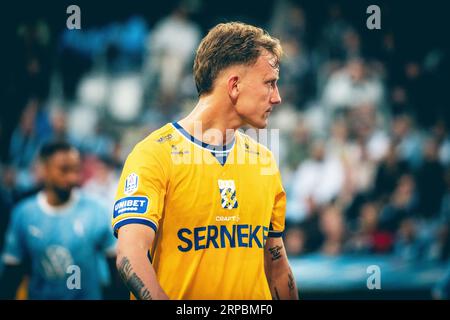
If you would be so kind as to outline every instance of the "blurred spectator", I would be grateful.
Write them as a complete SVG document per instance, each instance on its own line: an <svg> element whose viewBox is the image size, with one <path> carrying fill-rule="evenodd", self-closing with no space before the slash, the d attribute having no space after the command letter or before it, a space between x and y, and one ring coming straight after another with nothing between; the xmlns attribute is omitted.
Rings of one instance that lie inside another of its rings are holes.
<svg viewBox="0 0 450 320"><path fill-rule="evenodd" d="M321 252L327 255L337 255L343 252L343 245L345 240L346 234L346 230L344 218L342 212L338 207L334 205L330 205L324 209L320 216L320 229L324 237L324 241L321 247Z"/></svg>
<svg viewBox="0 0 450 320"><path fill-rule="evenodd" d="M356 229L349 238L345 246L345 251L351 253L363 254L378 253L385 253L389 251L392 243L392 237L389 233L379 230L378 224L379 224L380 205L375 202L370 202L370 201L363 204L358 219L358 223Z"/></svg>
<svg viewBox="0 0 450 320"><path fill-rule="evenodd" d="M410 171L406 162L399 159L397 150L394 144L391 144L388 151L387 155L379 165L375 176L374 187L374 196L378 199L385 199L391 195L396 187L397 183L400 179L400 177Z"/></svg>
<svg viewBox="0 0 450 320"><path fill-rule="evenodd" d="M281 41L285 55L283 62L280 67L282 76L280 79L280 93L286 101L290 102L299 110L304 109L306 102L311 99L314 93L312 62L309 51L307 38L308 34L307 29L307 22L304 9L298 4L292 1L283 0L276 2L270 26L271 33L278 37Z"/></svg>
<svg viewBox="0 0 450 320"><path fill-rule="evenodd" d="M388 154L389 146L391 142L387 132L381 128L374 127L375 121L373 117L369 123L363 123L363 125L360 124L356 132L356 137L359 141L359 143L365 144L365 145L369 159L378 163ZM370 107L366 110L370 112L375 110ZM362 110L365 108L360 108L354 111ZM376 113L372 113L373 116L376 117ZM367 122L367 117L363 122ZM370 113L366 114L370 116Z"/></svg>
<svg viewBox="0 0 450 320"><path fill-rule="evenodd" d="M346 118L338 118L333 123L331 129L331 134L327 143L327 152L340 159L344 170L344 182L340 194L340 200L342 205L348 205L356 195L367 192L371 186L375 170L375 162L369 156L367 148L364 144L358 141L354 142L350 140L350 129Z"/></svg>
<svg viewBox="0 0 450 320"><path fill-rule="evenodd" d="M196 23L190 20L188 16L188 8L180 4L170 15L157 23L151 36L148 41L148 46L149 52L144 73L146 77L145 84L146 89L153 91L157 88L165 105L171 105L176 97L180 81L187 67L191 68L190 64L201 36L200 30Z"/></svg>
<svg viewBox="0 0 450 320"><path fill-rule="evenodd" d="M314 206L314 204L309 197L308 201L310 205L311 211L308 216L307 216L297 224L294 224L292 229L298 228L301 232L297 234L297 242L301 242L298 240L303 240L303 243L298 243L298 250L301 250L297 254L304 254L319 251L324 241L324 236L321 230L320 225L320 209ZM295 233L294 235L294 242L295 240ZM299 245L302 244L302 247ZM286 222L289 223L289 221Z"/></svg>
<svg viewBox="0 0 450 320"><path fill-rule="evenodd" d="M119 24L115 23L102 31L108 35L104 37L107 42L105 44L106 48L106 56L108 67L108 71L113 74L134 71L141 67L143 54L145 47L145 39L148 34L146 22L141 16L132 16L125 23Z"/></svg>
<svg viewBox="0 0 450 320"><path fill-rule="evenodd" d="M450 137L447 126L446 122L442 119L438 119L432 127L431 129L431 133L434 138L438 144L439 148L439 160L443 165L448 167L450 164Z"/></svg>
<svg viewBox="0 0 450 320"><path fill-rule="evenodd" d="M80 148L83 153L99 156L107 156L112 154L116 143L112 135L107 132L105 123L98 123L95 128L95 132L85 139L79 142Z"/></svg>
<svg viewBox="0 0 450 320"><path fill-rule="evenodd" d="M361 44L361 40L359 34L354 30L350 28L344 32L343 37L343 51L344 59L345 61L349 61L353 59L358 59L363 57L362 49Z"/></svg>
<svg viewBox="0 0 450 320"><path fill-rule="evenodd" d="M423 139L421 135L415 128L410 115L406 114L403 114L393 118L391 134L393 143L397 146L398 155L400 159L408 163L408 167L413 170L418 168L421 164L422 160L422 150Z"/></svg>
<svg viewBox="0 0 450 320"><path fill-rule="evenodd" d="M406 218L400 222L399 228L395 242L394 249L394 253L404 261L410 261L414 262L419 260L423 254L423 248L422 244L418 238L416 226L414 219L410 218Z"/></svg>
<svg viewBox="0 0 450 320"><path fill-rule="evenodd" d="M98 199L108 208L113 206L115 195L119 178L115 170L115 163L112 158L104 156L95 159L93 171L93 175L83 184L82 190L94 197ZM108 218L110 214L108 210Z"/></svg>
<svg viewBox="0 0 450 320"><path fill-rule="evenodd" d="M408 174L403 174L398 180L398 182L389 201L386 206L382 209L380 217L380 229L390 232L394 235L402 223L402 221L408 218L412 218L416 216L418 207L417 206L418 201L415 183L412 175Z"/></svg>
<svg viewBox="0 0 450 320"><path fill-rule="evenodd" d="M305 234L304 230L300 228L297 225L292 227L287 228L285 235L285 245L287 254L291 257L299 256L300 254L304 253L305 249Z"/></svg>
<svg viewBox="0 0 450 320"><path fill-rule="evenodd" d="M311 65L309 53L305 46L301 43L291 38L289 38L282 43L285 56L283 63L280 67L280 73L284 75L280 79L281 96L288 101L294 104L295 107L300 110L305 108L306 102L313 96L315 88L314 88L313 83Z"/></svg>
<svg viewBox="0 0 450 320"><path fill-rule="evenodd" d="M330 112L335 112L341 109L355 108L360 105L367 104L374 105L376 109L382 107L384 96L384 88L379 78L375 74L370 74L363 60L359 59L353 59L348 62L344 68L332 74L325 86L322 98L323 103Z"/></svg>
<svg viewBox="0 0 450 320"><path fill-rule="evenodd" d="M297 168L298 164L303 162L307 158L308 154L309 146L310 134L307 127L305 121L296 126L292 133L288 138L286 149L287 149L286 164L290 169L294 170Z"/></svg>
<svg viewBox="0 0 450 320"><path fill-rule="evenodd" d="M352 156L350 159L349 166L351 174L352 187L353 195L357 195L362 193L366 193L370 191L372 187L373 182L375 175L376 167L376 163L369 156L368 151L366 146L360 143L353 145Z"/></svg>
<svg viewBox="0 0 450 320"><path fill-rule="evenodd" d="M429 105L431 98L427 89L430 85L425 78L422 65L414 59L411 59L404 64L404 85L409 97L410 95L411 106L413 109L413 114L415 115L419 125L423 127L426 127L430 125L435 115L432 109Z"/></svg>
<svg viewBox="0 0 450 320"><path fill-rule="evenodd" d="M404 114L412 115L413 110L412 109L410 103L408 94L406 90L403 86L399 85L392 86L391 93L390 110L393 116L395 117L401 115L406 115Z"/></svg>
<svg viewBox="0 0 450 320"><path fill-rule="evenodd" d="M37 110L37 106L35 102L30 102L22 114L19 125L14 131L11 139L10 148L10 163L20 169L28 168L33 160L42 142L36 131L36 122L35 122Z"/></svg>
<svg viewBox="0 0 450 320"><path fill-rule="evenodd" d="M445 169L439 161L438 154L438 146L436 140L430 139L426 141L424 148L424 159L423 163L418 170L416 176L419 198L419 211L422 217L433 218L437 217L439 212L445 190Z"/></svg>
<svg viewBox="0 0 450 320"><path fill-rule="evenodd" d="M350 29L349 23L343 18L342 13L342 9L340 5L336 3L329 5L327 12L328 16L328 21L326 21L322 29L321 36L321 42L320 47L325 56L330 60L344 60L344 53L343 42L345 31Z"/></svg>
<svg viewBox="0 0 450 320"><path fill-rule="evenodd" d="M306 44L307 28L307 23L304 9L298 4L293 1L286 0L282 0L275 3L274 13L272 17L271 26L271 33L282 40L290 40L302 46Z"/></svg>
<svg viewBox="0 0 450 320"><path fill-rule="evenodd" d="M382 72L386 75L387 79L387 84L390 85L400 82L401 78L401 57L399 53L398 43L396 34L392 31L388 31L382 35L381 41L381 45L373 49L379 51L377 55L378 59L383 70Z"/></svg>
<svg viewBox="0 0 450 320"><path fill-rule="evenodd" d="M19 25L17 31L19 43L22 50L18 50L16 59L20 61L17 72L17 82L20 83L20 93L25 99L34 96L40 99L46 99L48 94L50 81L50 61L51 55L49 54L51 35L49 27L46 21L39 19L33 19Z"/></svg>
<svg viewBox="0 0 450 320"><path fill-rule="evenodd" d="M13 166L4 164L1 168L0 185L5 198L5 199L9 199L5 202L9 202L12 206L13 205L19 195L19 191L16 186L16 171Z"/></svg>
<svg viewBox="0 0 450 320"><path fill-rule="evenodd" d="M7 197L13 206L22 200L37 193L42 189L43 179L43 174L41 166L37 163L33 163L33 164L28 170L21 172L23 173L22 177L27 176L21 180L17 170L13 166L5 165L3 169L3 173L0 182L0 186L2 186L5 193Z"/></svg>
<svg viewBox="0 0 450 320"><path fill-rule="evenodd" d="M69 142L71 140L68 135L67 130L67 116L64 110L59 108L57 109L53 109L51 113L51 119L52 135L50 139L48 140L59 141L65 141Z"/></svg>
<svg viewBox="0 0 450 320"><path fill-rule="evenodd" d="M297 209L298 215L297 219L301 220L313 212L315 207L325 205L339 194L344 180L344 172L342 164L338 158L334 155L326 154L325 143L323 140L316 140L312 145L310 152L310 158L301 163L297 169L293 183L293 200Z"/></svg>

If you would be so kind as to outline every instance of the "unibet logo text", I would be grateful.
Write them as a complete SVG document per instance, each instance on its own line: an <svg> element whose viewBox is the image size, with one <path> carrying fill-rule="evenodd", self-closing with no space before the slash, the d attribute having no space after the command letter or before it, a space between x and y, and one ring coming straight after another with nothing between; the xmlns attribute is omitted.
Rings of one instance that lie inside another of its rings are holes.
<svg viewBox="0 0 450 320"><path fill-rule="evenodd" d="M114 215L113 213L114 218L122 214L133 213L137 213L144 214L147 210L149 201L147 197L143 196L137 196L133 197L127 197L120 199L115 203L114 208Z"/></svg>
<svg viewBox="0 0 450 320"><path fill-rule="evenodd" d="M231 225L233 226L219 225L221 226L211 225L198 227L191 230L187 228L183 228L178 231L178 238L184 243L178 246L178 248L181 252L187 252L193 249L196 251L199 250L211 248L227 248L246 247L250 248L254 247L263 248L265 244L269 230L267 227L258 225L257 226L246 224Z"/></svg>

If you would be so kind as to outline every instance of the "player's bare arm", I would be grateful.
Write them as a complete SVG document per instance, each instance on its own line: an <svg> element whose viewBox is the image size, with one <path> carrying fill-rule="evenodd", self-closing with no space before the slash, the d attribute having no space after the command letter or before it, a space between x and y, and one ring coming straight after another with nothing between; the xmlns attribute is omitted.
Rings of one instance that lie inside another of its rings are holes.
<svg viewBox="0 0 450 320"><path fill-rule="evenodd" d="M136 298L140 300L169 299L157 281L156 274L147 255L148 251L152 244L155 234L154 230L144 225L136 224L129 224L120 228L118 236L118 244L116 265L120 275L126 285Z"/></svg>
<svg viewBox="0 0 450 320"><path fill-rule="evenodd" d="M298 292L295 280L288 262L287 256L282 238L268 238L264 249L265 269L267 279L273 299L278 300L298 300Z"/></svg>

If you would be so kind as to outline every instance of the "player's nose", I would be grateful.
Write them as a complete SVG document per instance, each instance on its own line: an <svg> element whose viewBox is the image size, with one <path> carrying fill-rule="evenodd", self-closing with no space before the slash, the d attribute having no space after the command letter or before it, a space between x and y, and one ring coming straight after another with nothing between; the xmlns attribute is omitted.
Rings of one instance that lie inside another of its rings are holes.
<svg viewBox="0 0 450 320"><path fill-rule="evenodd" d="M80 172L72 172L66 177L66 181L68 185L73 186L78 186L76 185L80 184L81 177L79 173Z"/></svg>
<svg viewBox="0 0 450 320"><path fill-rule="evenodd" d="M270 102L274 105L279 104L280 104L282 100L279 91L278 86L276 86L272 93Z"/></svg>

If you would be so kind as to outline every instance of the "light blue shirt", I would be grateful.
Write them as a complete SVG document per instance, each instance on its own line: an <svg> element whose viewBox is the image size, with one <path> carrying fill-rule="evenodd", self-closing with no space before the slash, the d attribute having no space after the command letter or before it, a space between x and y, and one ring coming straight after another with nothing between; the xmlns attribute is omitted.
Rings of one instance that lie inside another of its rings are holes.
<svg viewBox="0 0 450 320"><path fill-rule="evenodd" d="M21 263L29 259L31 266L31 271L28 292L29 299L101 299L102 276L99 256L114 252L115 242L107 213L108 210L95 199L87 196L78 191L74 191L69 201L66 205L56 208L49 205L43 192L26 199L17 205L13 211L11 221L6 234L5 249L3 257L4 262ZM74 269L80 270L79 275Z"/></svg>

